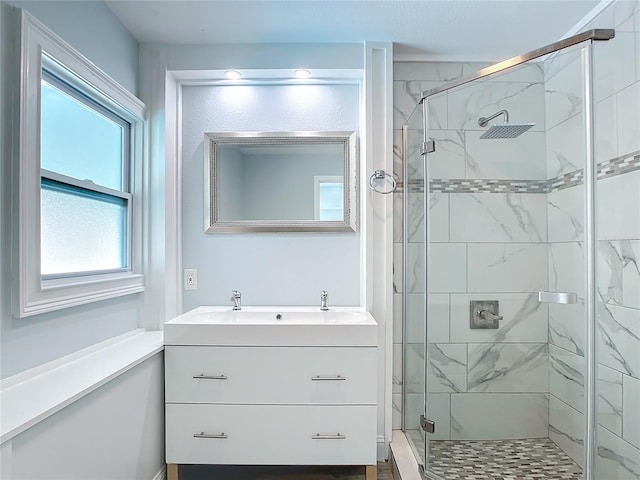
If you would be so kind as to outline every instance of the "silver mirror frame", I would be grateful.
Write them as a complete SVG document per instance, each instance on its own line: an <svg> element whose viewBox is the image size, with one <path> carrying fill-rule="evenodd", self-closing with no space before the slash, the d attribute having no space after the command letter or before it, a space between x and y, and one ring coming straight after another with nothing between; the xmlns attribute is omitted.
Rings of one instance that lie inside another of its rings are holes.
<svg viewBox="0 0 640 480"><path fill-rule="evenodd" d="M204 161L205 233L289 232L357 232L358 218L358 153L356 131L307 131L285 132L247 132L207 132L204 136ZM296 220L245 220L223 221L219 219L216 185L217 185L217 146L222 144L257 145L311 145L321 143L342 143L344 150L344 215L342 221Z"/></svg>

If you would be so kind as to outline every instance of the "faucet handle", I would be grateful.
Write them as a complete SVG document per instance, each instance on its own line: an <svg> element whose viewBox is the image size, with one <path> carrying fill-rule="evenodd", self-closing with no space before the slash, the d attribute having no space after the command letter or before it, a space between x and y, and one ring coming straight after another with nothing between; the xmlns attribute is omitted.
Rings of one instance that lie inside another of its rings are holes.
<svg viewBox="0 0 640 480"><path fill-rule="evenodd" d="M327 305L328 293L327 291L321 291L321 303L320 310L323 311L328 311L329 309Z"/></svg>

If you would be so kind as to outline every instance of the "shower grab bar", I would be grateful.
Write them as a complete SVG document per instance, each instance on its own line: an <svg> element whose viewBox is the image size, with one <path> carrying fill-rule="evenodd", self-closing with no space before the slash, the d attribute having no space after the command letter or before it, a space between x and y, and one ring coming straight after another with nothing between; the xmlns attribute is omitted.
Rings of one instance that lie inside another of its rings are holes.
<svg viewBox="0 0 640 480"><path fill-rule="evenodd" d="M538 296L539 302L544 303L567 304L577 304L577 294L573 292L563 292L543 291L539 291Z"/></svg>

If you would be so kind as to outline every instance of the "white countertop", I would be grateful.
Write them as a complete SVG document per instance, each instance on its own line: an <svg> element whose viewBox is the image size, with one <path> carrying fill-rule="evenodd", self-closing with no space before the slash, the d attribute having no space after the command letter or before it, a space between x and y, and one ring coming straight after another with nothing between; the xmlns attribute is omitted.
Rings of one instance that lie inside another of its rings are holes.
<svg viewBox="0 0 640 480"><path fill-rule="evenodd" d="M250 306L234 312L230 306L200 306L165 323L165 345L208 345L287 346L291 345L306 346L377 346L377 323L370 314L363 309L354 307L335 307L323 312L317 307L280 307L268 306L262 307Z"/></svg>

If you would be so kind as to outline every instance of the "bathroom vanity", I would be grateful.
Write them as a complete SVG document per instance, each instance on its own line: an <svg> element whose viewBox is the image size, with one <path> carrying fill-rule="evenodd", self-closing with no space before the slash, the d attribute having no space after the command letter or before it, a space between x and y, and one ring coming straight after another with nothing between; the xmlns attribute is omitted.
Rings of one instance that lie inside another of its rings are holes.
<svg viewBox="0 0 640 480"><path fill-rule="evenodd" d="M377 324L369 313L356 308L334 308L325 312L316 307L247 307L235 312L231 307L199 307L165 323L166 460L169 480L178 480L178 464L270 465L366 465L366 480L376 479Z"/></svg>

